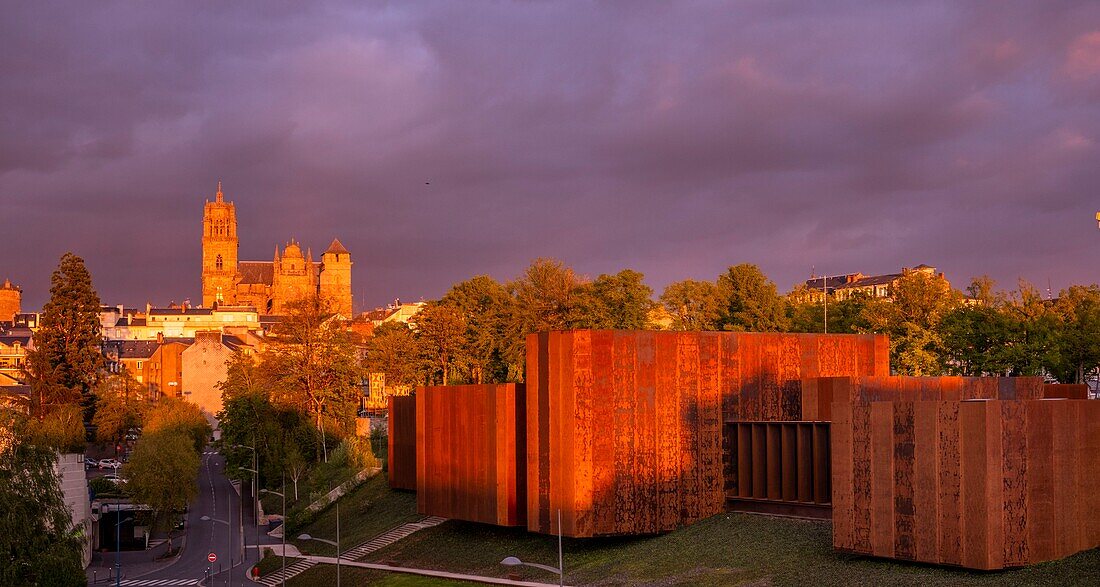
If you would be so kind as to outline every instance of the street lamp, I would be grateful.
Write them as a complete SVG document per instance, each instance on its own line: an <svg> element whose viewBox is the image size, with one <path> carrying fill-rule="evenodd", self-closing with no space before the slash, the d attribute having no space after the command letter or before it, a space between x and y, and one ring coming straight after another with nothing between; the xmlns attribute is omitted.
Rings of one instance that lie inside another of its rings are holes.
<svg viewBox="0 0 1100 587"><path fill-rule="evenodd" d="M310 540L325 543L336 547L337 587L340 587L340 547L339 542L340 538L339 511L339 503L337 500L336 505L336 542L315 537L304 533L298 536L298 540L308 541Z"/></svg>
<svg viewBox="0 0 1100 587"><path fill-rule="evenodd" d="M266 489L262 489L261 492L266 492L280 496L282 500L282 557L282 585L285 587L286 576L285 569L286 556L285 552L286 546L286 535L287 529L286 525L285 492L285 474L284 474L282 486L283 492L278 492Z"/></svg>
<svg viewBox="0 0 1100 587"><path fill-rule="evenodd" d="M535 563L527 563L514 556L509 556L502 560L500 564L506 566L527 566L558 574L559 576L559 586L564 587L564 571L562 547L562 536L561 513L560 508L558 511L558 542L559 566L557 567Z"/></svg>
<svg viewBox="0 0 1100 587"><path fill-rule="evenodd" d="M259 496L260 490L258 484L258 470L244 467L241 467L240 470L249 472L253 474L253 481L254 511L256 518L254 528L254 545L257 549L257 557L259 557L259 552L258 533L260 520L259 517Z"/></svg>
<svg viewBox="0 0 1100 587"><path fill-rule="evenodd" d="M120 504L118 500L116 500L116 562L115 567L116 587L120 587L121 583L121 579L120 572L121 572L120 549L121 540L120 539L120 528L123 522L134 520L132 516L125 518L122 517Z"/></svg>
<svg viewBox="0 0 1100 587"><path fill-rule="evenodd" d="M200 521L205 521L224 524L226 525L229 531L229 552L233 553L233 535L232 524L227 521L216 519L206 515L200 517ZM232 570L233 566L232 561L232 554L230 554L229 567L229 585L232 586Z"/></svg>

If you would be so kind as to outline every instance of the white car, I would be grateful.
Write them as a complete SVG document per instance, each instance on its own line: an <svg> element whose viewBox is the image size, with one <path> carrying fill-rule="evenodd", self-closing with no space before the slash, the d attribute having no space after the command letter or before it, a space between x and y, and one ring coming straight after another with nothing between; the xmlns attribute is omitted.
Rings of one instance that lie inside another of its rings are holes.
<svg viewBox="0 0 1100 587"><path fill-rule="evenodd" d="M98 462L99 469L109 468L114 469L120 468L121 464L118 460L111 458L106 458L108 459L103 459Z"/></svg>
<svg viewBox="0 0 1100 587"><path fill-rule="evenodd" d="M116 485L125 484L126 482L125 480L114 474L107 474L103 478L112 483Z"/></svg>

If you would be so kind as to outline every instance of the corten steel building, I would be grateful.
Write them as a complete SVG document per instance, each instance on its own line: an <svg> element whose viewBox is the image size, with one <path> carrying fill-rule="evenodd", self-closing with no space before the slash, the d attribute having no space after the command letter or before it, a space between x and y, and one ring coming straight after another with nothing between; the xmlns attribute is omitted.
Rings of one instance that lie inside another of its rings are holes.
<svg viewBox="0 0 1100 587"><path fill-rule="evenodd" d="M416 436L416 479L418 511L423 514L505 526L521 526L525 524L526 493L525 474L525 397L523 384L493 384L425 387L418 388L415 398Z"/></svg>
<svg viewBox="0 0 1100 587"><path fill-rule="evenodd" d="M416 423L394 410L390 434L406 434L415 426L418 501L421 513L505 525L525 525L531 531L578 537L650 534L668 531L731 508L776 511L834 517L834 546L842 551L977 568L998 568L1058 558L1097 545L1100 505L1082 484L1100 475L1100 402L1040 399L1081 395L1076 386L1048 386L1035 378L890 377L886 336L702 332L581 331L537 333L527 338L527 385L421 388L416 395Z"/></svg>
<svg viewBox="0 0 1100 587"><path fill-rule="evenodd" d="M1100 492L1095 491L1095 481L1100 475L1100 401L1060 399L1014 400L962 400L838 402L833 405L834 548L846 552L987 570L1021 566L1062 558L1100 545Z"/></svg>

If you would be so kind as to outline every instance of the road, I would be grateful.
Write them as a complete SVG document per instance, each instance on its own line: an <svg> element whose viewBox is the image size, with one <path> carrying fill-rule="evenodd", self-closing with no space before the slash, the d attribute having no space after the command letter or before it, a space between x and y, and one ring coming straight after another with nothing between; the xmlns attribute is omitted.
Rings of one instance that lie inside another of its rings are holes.
<svg viewBox="0 0 1100 587"><path fill-rule="evenodd" d="M224 473L225 459L209 449L203 454L200 470L198 495L189 508L184 548L178 559L165 567L139 577L124 578L121 585L135 587L158 585L198 585L223 586L248 584L244 574L257 560L256 549L252 547L256 539L255 517L250 504L246 504L242 515L239 496ZM261 543L277 542L261 532ZM216 554L217 562L210 563L207 558L210 553ZM217 521L203 521L204 515ZM234 567L230 573L230 560ZM242 550L245 558L242 565Z"/></svg>

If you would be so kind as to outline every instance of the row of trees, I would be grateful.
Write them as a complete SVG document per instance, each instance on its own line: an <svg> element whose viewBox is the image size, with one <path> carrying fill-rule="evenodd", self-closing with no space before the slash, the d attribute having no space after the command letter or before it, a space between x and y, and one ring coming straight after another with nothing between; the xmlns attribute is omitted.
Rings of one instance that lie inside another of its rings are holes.
<svg viewBox="0 0 1100 587"><path fill-rule="evenodd" d="M641 273L629 269L587 281L559 261L538 258L517 280L503 284L483 275L455 284L440 300L428 302L409 324L383 324L366 343L365 364L369 371L385 373L387 384L405 385L523 381L525 334L545 330L583 328L616 329L657 328L660 322L675 330L710 330L808 332L825 332L826 303L801 285L785 295L754 264L733 265L713 281L686 280L669 284L657 299ZM857 294L839 301L830 293L827 311L829 333L880 333L890 335L892 370L901 375L1045 375L1064 382L1082 382L1100 367L1100 287L1072 285L1055 300L1044 299L1035 287L1023 281L1012 291L999 291L989 277L975 278L963 294L938 276L916 271L904 274L891 288L890 300Z"/></svg>

